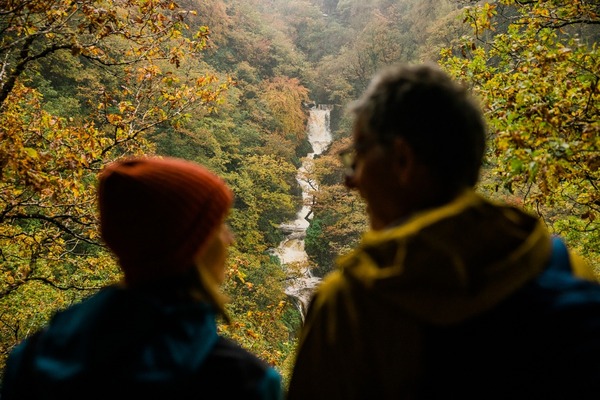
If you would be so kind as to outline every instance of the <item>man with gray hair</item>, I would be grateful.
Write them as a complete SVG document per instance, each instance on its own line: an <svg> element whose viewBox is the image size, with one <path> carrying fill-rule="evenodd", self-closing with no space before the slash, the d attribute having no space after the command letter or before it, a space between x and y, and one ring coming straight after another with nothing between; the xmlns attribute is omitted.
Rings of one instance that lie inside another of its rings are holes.
<svg viewBox="0 0 600 400"><path fill-rule="evenodd" d="M289 388L289 400L304 399L579 399L600 397L600 287L586 262L568 250L560 238L552 237L541 220L517 208L487 200L474 190L485 150L485 127L481 111L466 90L435 65L392 66L377 74L362 97L354 105L353 146L340 154L347 168L346 186L359 192L366 201L370 227L355 250L338 259L338 269L325 279L313 297L300 338L296 362Z"/></svg>

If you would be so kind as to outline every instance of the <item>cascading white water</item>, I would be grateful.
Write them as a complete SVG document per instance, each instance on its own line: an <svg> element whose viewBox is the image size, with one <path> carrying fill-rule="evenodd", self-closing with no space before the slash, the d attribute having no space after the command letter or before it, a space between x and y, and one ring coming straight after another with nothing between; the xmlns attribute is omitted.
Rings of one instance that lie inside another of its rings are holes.
<svg viewBox="0 0 600 400"><path fill-rule="evenodd" d="M304 247L304 241L311 216L312 193L318 189L317 183L308 179L308 176L313 164L314 156L321 154L332 141L329 122L331 107L320 105L310 110L307 128L308 140L314 150L304 158L296 178L302 190L303 205L295 220L280 225L286 236L277 249L276 253L287 272L290 283L284 292L296 300L303 319L311 296L316 286L320 283L320 278L312 276L307 254Z"/></svg>

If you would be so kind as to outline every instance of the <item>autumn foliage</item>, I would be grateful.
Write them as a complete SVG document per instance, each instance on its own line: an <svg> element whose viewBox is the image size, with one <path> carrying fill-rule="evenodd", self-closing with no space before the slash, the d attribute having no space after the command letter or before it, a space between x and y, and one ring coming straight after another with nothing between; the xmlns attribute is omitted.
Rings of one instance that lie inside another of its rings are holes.
<svg viewBox="0 0 600 400"><path fill-rule="evenodd" d="M96 173L108 162L118 157L151 152L153 148L146 135L162 124L176 124L186 113L198 108L209 110L217 103L220 92L226 88L213 74L178 75L173 67L183 67L187 57L202 49L208 32L205 28L192 38L185 38L180 31L185 28L184 13L172 2L120 1L9 1L2 4L0 47L0 247L2 251L0 269L0 354L3 359L11 347L40 326L57 309L65 307L96 289L119 279L119 273L112 258L105 250L98 238L95 198ZM66 83L75 86L75 98L55 96L48 86L58 87ZM57 73L56 62L65 69L61 74ZM79 101L76 107L70 107L69 100Z"/></svg>
<svg viewBox="0 0 600 400"><path fill-rule="evenodd" d="M176 156L200 162L223 177L235 192L235 204L228 220L237 239L229 261L229 278L224 288L233 301L227 306L233 322L218 328L280 369L285 379L291 365L300 315L284 291L288 279L272 251L283 237L279 224L293 218L302 202L296 174L302 159L311 149L304 135L309 103L331 104L332 147L319 156L303 178L315 184L311 197L313 216L305 244L315 275L326 275L334 266L335 258L353 247L367 227L363 200L343 186L343 170L336 153L350 142L351 121L344 108L360 94L374 72L388 63L438 61L448 72L468 85L481 101L489 127L489 148L479 189L496 198L513 202L541 216L552 230L565 236L570 244L600 269L600 57L597 44L600 37L600 9L597 2L578 0L519 1L433 0L179 0L4 0L0 2L0 368L11 347L46 323L53 313L120 279L119 269L98 236L95 196L96 174L110 161L130 155L153 154Z"/></svg>
<svg viewBox="0 0 600 400"><path fill-rule="evenodd" d="M600 8L590 2L574 1L524 2L507 1L468 8L463 19L473 27L472 35L463 36L454 47L443 50L443 63L449 71L471 86L480 98L485 109L490 131L490 163L483 189L505 198L515 198L524 206L543 217L554 231L569 238L573 246L597 263L600 225L600 52L593 34L582 35L587 27L600 24Z"/></svg>

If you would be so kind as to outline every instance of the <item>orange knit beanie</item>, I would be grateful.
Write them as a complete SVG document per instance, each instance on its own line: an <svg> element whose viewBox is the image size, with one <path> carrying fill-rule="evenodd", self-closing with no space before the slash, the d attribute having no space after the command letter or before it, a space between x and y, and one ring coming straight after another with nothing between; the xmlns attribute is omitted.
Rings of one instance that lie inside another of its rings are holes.
<svg viewBox="0 0 600 400"><path fill-rule="evenodd" d="M101 234L105 242L118 258L128 285L133 286L183 274L194 266L194 257L220 225L231 207L233 198L232 192L220 178L202 166L185 160L173 158L133 158L109 164L100 174L98 192Z"/></svg>

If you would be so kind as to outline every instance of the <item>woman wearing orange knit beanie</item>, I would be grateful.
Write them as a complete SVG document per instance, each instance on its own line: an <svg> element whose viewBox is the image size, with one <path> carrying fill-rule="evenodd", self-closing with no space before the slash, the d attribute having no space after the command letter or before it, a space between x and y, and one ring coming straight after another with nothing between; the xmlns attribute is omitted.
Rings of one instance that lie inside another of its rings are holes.
<svg viewBox="0 0 600 400"><path fill-rule="evenodd" d="M3 400L18 398L40 398L49 399L133 397L147 399L208 398L245 399L281 399L282 395L280 376L274 369L233 342L219 336L216 331L216 314L226 316L223 308L226 298L218 288L225 278L227 248L234 240L224 221L232 205L232 193L221 179L200 165L176 158L135 158L116 162L107 166L100 175L98 194L101 235L116 257L124 273L124 284L105 288L90 298L55 315L47 327L17 346L9 356L2 389Z"/></svg>

